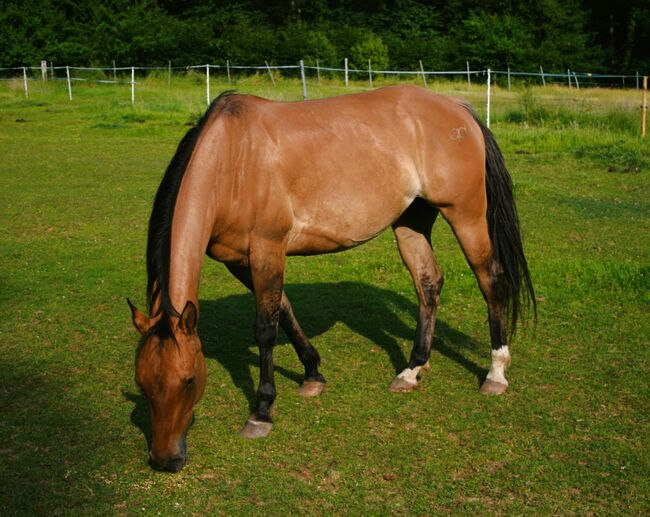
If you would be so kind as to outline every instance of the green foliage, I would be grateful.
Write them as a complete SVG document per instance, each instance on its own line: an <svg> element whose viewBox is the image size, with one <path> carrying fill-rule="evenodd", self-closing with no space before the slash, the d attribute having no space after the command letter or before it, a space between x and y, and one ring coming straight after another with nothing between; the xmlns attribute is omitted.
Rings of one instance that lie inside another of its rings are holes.
<svg viewBox="0 0 650 517"><path fill-rule="evenodd" d="M522 20L510 15L501 16L482 12L471 14L462 24L458 35L460 56L465 56L470 62L479 63L489 63L491 67L503 70L509 65L523 69L532 59L532 42L529 36L528 29Z"/></svg>
<svg viewBox="0 0 650 517"><path fill-rule="evenodd" d="M351 60L351 65L353 68L364 69L368 67L368 61L372 62L372 68L376 70L384 70L388 68L388 49L380 37L369 32L353 45L350 50Z"/></svg>
<svg viewBox="0 0 650 517"><path fill-rule="evenodd" d="M411 0L398 0L393 9L389 10L385 7L378 17L389 30L382 30L382 36L389 50L389 58L392 69L415 70L419 68L419 60L423 61L424 66L430 69L441 69L449 66L449 50L450 40L443 27L440 12L435 7Z"/></svg>
<svg viewBox="0 0 650 517"><path fill-rule="evenodd" d="M543 107L538 105L533 89L528 86L524 87L519 95L519 101L523 115L523 119L521 120L527 124L544 121L548 116L548 111ZM511 118L510 121L517 121Z"/></svg>
<svg viewBox="0 0 650 517"><path fill-rule="evenodd" d="M590 145L586 144L576 148L575 154L578 159L588 159L611 172L633 173L646 172L650 171L650 161L642 146L631 144L612 144L606 145Z"/></svg>
<svg viewBox="0 0 650 517"><path fill-rule="evenodd" d="M528 85L522 88L517 94L518 108L508 110L504 115L504 120L514 123L520 123L530 126L543 126L557 129L582 127L605 131L615 130L631 136L637 135L639 131L639 120L630 114L630 110L612 107L605 109L596 109L584 100L577 103L571 102L553 105L543 102L535 93L535 89ZM642 165L639 148L631 152L636 157L626 161L628 168L639 169ZM611 165L621 160L605 160ZM587 155L580 154L581 159Z"/></svg>
<svg viewBox="0 0 650 517"><path fill-rule="evenodd" d="M295 64L303 59L306 65L314 66L318 58L320 65L333 67L339 65L336 47L330 41L325 32L318 30L312 30L301 24L289 24L278 34L278 54L277 63L286 64Z"/></svg>
<svg viewBox="0 0 650 517"><path fill-rule="evenodd" d="M159 65L171 60L177 64L219 63L228 59L237 64L260 65L266 60L278 64L293 64L302 58L311 65L317 59L330 66L340 64L346 56L365 69L368 57L380 68L417 70L421 59L426 69L446 69L463 67L468 59L474 68L504 68L508 65L525 70L537 70L541 64L549 72L568 68L595 72L609 70L619 73L634 65L641 71L650 68L650 58L642 51L650 40L650 12L647 7L635 4L624 9L583 0L554 0L511 2L492 0L447 1L397 0L393 2L283 1L260 2L249 0L207 3L198 1L176 2L169 0L73 0L62 2L51 0L6 0L0 4L0 66L37 65L41 59L73 65L108 65L114 60L122 65Z"/></svg>
<svg viewBox="0 0 650 517"><path fill-rule="evenodd" d="M220 43L220 49L223 53L223 57L227 57L234 63L260 65L270 57L272 62L273 49L276 47L276 36L272 30L265 27L253 26L247 21L242 20L236 24L227 28L221 36Z"/></svg>

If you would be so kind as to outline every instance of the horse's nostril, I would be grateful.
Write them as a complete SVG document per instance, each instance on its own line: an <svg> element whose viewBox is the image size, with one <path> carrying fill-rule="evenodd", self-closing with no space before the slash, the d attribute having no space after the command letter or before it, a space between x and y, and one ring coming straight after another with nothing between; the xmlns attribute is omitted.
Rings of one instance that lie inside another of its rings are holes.
<svg viewBox="0 0 650 517"><path fill-rule="evenodd" d="M155 470L160 471L164 470L164 466L159 462L151 456L150 455L149 461L149 465Z"/></svg>
<svg viewBox="0 0 650 517"><path fill-rule="evenodd" d="M166 464L165 469L171 472L177 472L181 470L185 463L186 459L184 456L178 456L170 459Z"/></svg>

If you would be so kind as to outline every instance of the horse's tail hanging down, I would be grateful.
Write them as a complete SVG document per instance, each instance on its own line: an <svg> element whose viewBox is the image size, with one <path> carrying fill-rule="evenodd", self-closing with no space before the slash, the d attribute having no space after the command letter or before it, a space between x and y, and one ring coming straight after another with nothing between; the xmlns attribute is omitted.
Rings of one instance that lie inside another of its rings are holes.
<svg viewBox="0 0 650 517"><path fill-rule="evenodd" d="M501 266L503 278L502 287L510 333L514 334L518 318L532 303L535 319L537 315L535 293L523 248L511 177L506 167L503 156L491 131L480 121L475 113L470 109L483 134L486 154L486 177L488 233L492 242L494 260Z"/></svg>

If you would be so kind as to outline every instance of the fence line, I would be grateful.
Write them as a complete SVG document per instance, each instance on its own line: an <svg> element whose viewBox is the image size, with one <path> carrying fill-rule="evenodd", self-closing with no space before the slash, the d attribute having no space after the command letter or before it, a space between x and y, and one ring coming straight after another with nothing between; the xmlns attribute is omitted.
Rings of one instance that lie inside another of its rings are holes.
<svg viewBox="0 0 650 517"><path fill-rule="evenodd" d="M114 61L112 67L96 67L54 66L50 63L51 80L63 80L59 77L55 77L55 70L65 70L69 100L72 101L72 81L81 81L114 84L129 84L131 91L131 103L135 104L136 71L166 71L168 75L168 84L171 84L171 70L186 71L204 69L206 80L206 102L209 106L211 101L210 80L210 69L225 69L229 84L231 80L231 70L244 70L267 71L273 86L277 86L272 70L299 70L302 87L302 95L305 101L308 97L306 70L315 70L319 85L321 71L343 73L345 88L349 86L349 74L367 75L370 88L373 88L373 74L418 76L422 77L425 88L427 87L426 76L466 76L468 84L471 88L471 76L487 76L486 125L490 128L491 85L498 75L507 76L508 89L511 89L511 76L541 78L542 84L546 87L546 78L566 81L569 88L573 87L580 89L579 79L620 79L625 88L625 79L635 78L638 90L640 76L638 72L633 75L578 72L569 69L564 73L546 73L540 65L540 72L512 71L509 66L506 70L494 70L490 68L472 71L468 60L466 70L425 70L421 60L419 70L374 70L369 59L367 69L349 68L349 59L345 58L343 68L320 66L317 59L316 66L306 65L302 59L298 65L270 65L267 61L263 66L233 65L227 59L225 66L216 64L194 65L182 67L172 67L170 62L165 66L144 66L116 67ZM22 71L22 79L26 98L29 98L28 82L40 79L28 76L27 71L41 71L43 81L47 79L47 64L44 60L39 67L0 67L0 71ZM112 72L114 80L106 79L71 77L71 71ZM117 71L131 73L130 81L117 79ZM2 80L15 80L19 77L13 77ZM644 91L646 86L646 76L644 76Z"/></svg>
<svg viewBox="0 0 650 517"><path fill-rule="evenodd" d="M224 65L215 64L203 65L175 66L139 66L117 67L88 67L68 66L69 70L96 71L128 71L132 69L139 70L176 70L203 69L207 66L216 69L263 70L268 68L280 70L299 70L301 65L233 65L228 62ZM374 74L397 75L411 75L415 74L436 75L449 75L486 74L487 69L470 70L469 65L466 70L372 70ZM543 72L540 66L540 72L531 72L500 70L492 70L492 74L506 75L509 73L514 76L567 78L568 73L557 73ZM583 78L634 79L640 78L639 71L632 74L605 74L585 72L570 71L570 75L576 75ZM367 74L368 69L360 69L304 65L305 69L313 70ZM14 71L31 70L40 71L42 67L0 67L0 71ZM66 66L50 66L50 70L65 70Z"/></svg>

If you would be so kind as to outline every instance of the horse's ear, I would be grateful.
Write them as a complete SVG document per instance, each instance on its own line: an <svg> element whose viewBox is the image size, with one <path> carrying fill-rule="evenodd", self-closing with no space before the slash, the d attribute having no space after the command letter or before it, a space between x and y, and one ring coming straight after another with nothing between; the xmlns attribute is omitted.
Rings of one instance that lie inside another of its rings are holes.
<svg viewBox="0 0 650 517"><path fill-rule="evenodd" d="M194 302L188 301L180 317L179 322L179 328L185 333L189 335L194 332L196 328L198 316L198 312Z"/></svg>
<svg viewBox="0 0 650 517"><path fill-rule="evenodd" d="M150 323L149 319L145 314L140 311L132 304L127 297L127 302L130 308L132 315L132 319L133 323L136 328L141 334L145 334L150 328Z"/></svg>

